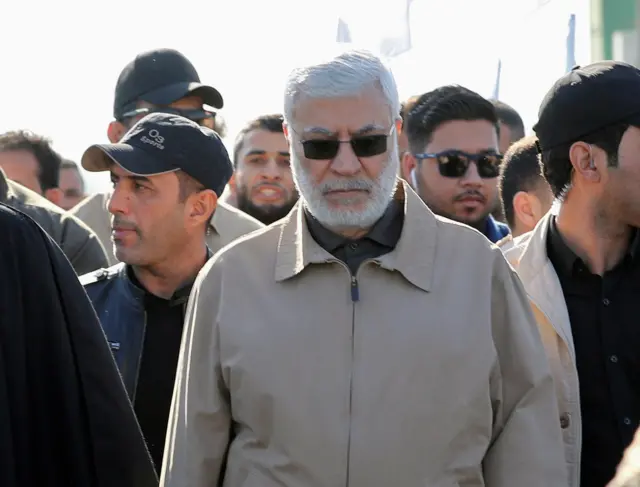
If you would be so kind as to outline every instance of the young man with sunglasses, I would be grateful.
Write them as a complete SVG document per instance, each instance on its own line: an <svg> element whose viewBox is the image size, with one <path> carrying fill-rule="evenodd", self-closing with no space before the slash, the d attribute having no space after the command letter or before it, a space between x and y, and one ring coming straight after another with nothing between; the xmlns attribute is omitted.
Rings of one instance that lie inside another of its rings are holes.
<svg viewBox="0 0 640 487"><path fill-rule="evenodd" d="M451 85L438 88L421 96L409 111L405 121L405 127L410 149L403 157L404 172L412 186L431 210L440 215L474 227L495 243L509 234L508 227L494 219L491 214L498 200L497 180L502 156L499 151L499 121L493 105L478 94L461 86Z"/></svg>
<svg viewBox="0 0 640 487"><path fill-rule="evenodd" d="M216 113L206 107L223 108L223 99L218 90L211 86L201 83L199 76L191 62L180 52L170 49L157 49L141 53L124 68L118 79L115 91L114 108L114 120L109 125L107 133L110 143L117 143L137 121L151 113L162 112L181 116L211 129L216 129ZM236 238L263 226L258 221L224 204L220 204L212 222L213 231L209 235L209 246L215 251ZM109 255L111 265L118 261L114 255L107 207L109 194L99 193L89 197L71 211L97 233Z"/></svg>
<svg viewBox="0 0 640 487"><path fill-rule="evenodd" d="M407 185L398 180L399 99L392 74L377 57L365 51L350 51L322 64L298 68L288 78L285 101L285 130L291 149L291 165L301 200L287 217L227 247L205 266L194 286L187 317L161 481L162 487L249 486L336 486L361 487L418 486L565 487L561 439L550 372L524 292L500 250L470 228L435 216Z"/></svg>

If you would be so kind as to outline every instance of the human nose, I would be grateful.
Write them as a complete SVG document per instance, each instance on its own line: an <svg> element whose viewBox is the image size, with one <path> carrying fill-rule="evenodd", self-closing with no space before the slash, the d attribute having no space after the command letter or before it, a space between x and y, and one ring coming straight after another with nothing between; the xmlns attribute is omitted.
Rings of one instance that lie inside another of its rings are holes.
<svg viewBox="0 0 640 487"><path fill-rule="evenodd" d="M361 164L352 147L350 141L340 141L338 152L332 161L331 166L332 171L344 176L350 176L359 172L361 168Z"/></svg>
<svg viewBox="0 0 640 487"><path fill-rule="evenodd" d="M468 167L467 170L461 179L461 184L464 186L471 186L475 187L482 186L483 181L479 174L477 166L475 162L471 162Z"/></svg>
<svg viewBox="0 0 640 487"><path fill-rule="evenodd" d="M107 207L108 211L112 214L127 214L129 211L129 197L121 187L117 183L115 187L111 193L107 203Z"/></svg>

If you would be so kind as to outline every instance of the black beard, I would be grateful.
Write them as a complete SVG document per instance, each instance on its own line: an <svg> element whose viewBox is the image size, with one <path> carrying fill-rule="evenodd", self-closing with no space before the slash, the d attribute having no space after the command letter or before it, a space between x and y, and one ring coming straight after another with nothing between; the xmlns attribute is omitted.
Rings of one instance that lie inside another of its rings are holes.
<svg viewBox="0 0 640 487"><path fill-rule="evenodd" d="M252 203L248 196L246 191L238 191L237 196L237 209L241 210L266 225L268 225L285 217L291 210L296 203L298 198L297 192L291 200L280 206L258 206Z"/></svg>

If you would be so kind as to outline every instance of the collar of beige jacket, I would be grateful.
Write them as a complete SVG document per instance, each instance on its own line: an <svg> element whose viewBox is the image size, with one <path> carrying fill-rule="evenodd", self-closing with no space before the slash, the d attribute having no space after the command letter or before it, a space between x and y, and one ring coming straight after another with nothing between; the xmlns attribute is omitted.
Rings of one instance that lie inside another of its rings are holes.
<svg viewBox="0 0 640 487"><path fill-rule="evenodd" d="M557 332L569 346L569 350L573 351L573 343L568 312L561 285L556 272L548 257L547 250L547 238L550 218L554 217L551 210L539 221L526 244L518 261L517 271L533 304L539 308L541 312L545 314Z"/></svg>
<svg viewBox="0 0 640 487"><path fill-rule="evenodd" d="M432 285L434 264L435 263L438 225L434 215L416 194L406 183L399 181L393 198L404 200L404 221L400 238L394 250L374 260L383 268L392 271L398 271L412 284L425 291L429 291ZM301 202L283 221L277 252L275 279L279 282L290 278L300 273L307 265L326 263L335 259L312 238L309 233Z"/></svg>
<svg viewBox="0 0 640 487"><path fill-rule="evenodd" d="M229 205L218 199L217 205L212 216L210 220L210 227L216 234L221 235L221 228L224 233L224 229L232 227L234 224L233 219L235 216L233 210L229 209Z"/></svg>
<svg viewBox="0 0 640 487"><path fill-rule="evenodd" d="M229 223L226 223L227 217L224 205L219 199L218 202L211 218L209 227L217 234L220 235L220 229L225 227Z"/></svg>

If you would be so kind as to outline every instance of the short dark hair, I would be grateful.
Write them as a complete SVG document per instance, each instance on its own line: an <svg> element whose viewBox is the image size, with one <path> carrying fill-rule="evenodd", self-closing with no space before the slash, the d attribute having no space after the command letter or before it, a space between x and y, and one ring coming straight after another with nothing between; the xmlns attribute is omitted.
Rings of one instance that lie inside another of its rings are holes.
<svg viewBox="0 0 640 487"><path fill-rule="evenodd" d="M38 180L43 191L50 189L57 188L59 184L59 175L62 159L60 155L52 149L51 141L44 137L25 130L19 130L17 131L11 131L0 135L0 152L18 151L22 150L27 151L33 155L37 161L39 166L38 175Z"/></svg>
<svg viewBox="0 0 640 487"><path fill-rule="evenodd" d="M404 120L405 120L409 111L411 111L420 97L421 96L417 95L411 97L405 101L401 103L400 108L400 117Z"/></svg>
<svg viewBox="0 0 640 487"><path fill-rule="evenodd" d="M509 147L501 164L498 186L506 221L511 228L515 226L515 214L513 204L513 200L516 194L521 191L529 192L538 188L541 183L546 184L542 174L538 158L537 139L534 135L520 139Z"/></svg>
<svg viewBox="0 0 640 487"><path fill-rule="evenodd" d="M525 130L523 120L517 111L509 105L499 100L491 100L492 105L493 104L500 122L508 126L514 134L512 138L515 141L525 137Z"/></svg>
<svg viewBox="0 0 640 487"><path fill-rule="evenodd" d="M456 120L474 121L479 120L485 120L493 124L499 134L499 122L494 106L486 99L477 93L458 85L448 85L436 89L420 96L408 112L405 123L406 132L410 149L413 153L421 152L430 141L433 134L438 127L444 123Z"/></svg>
<svg viewBox="0 0 640 487"><path fill-rule="evenodd" d="M596 146L605 151L608 161L609 166L614 167L618 165L618 148L621 140L624 134L630 125L626 123L613 124L581 137L580 139L548 150L543 150L540 156L543 175L549 184L555 198L564 198L570 187L573 167L569 157L570 148L574 143L581 141Z"/></svg>
<svg viewBox="0 0 640 487"><path fill-rule="evenodd" d="M243 147L246 135L255 130L264 130L275 133L284 133L283 125L284 119L283 114L271 114L261 116L248 122L239 133L236 138L233 153L233 163L236 168L239 162L239 154Z"/></svg>
<svg viewBox="0 0 640 487"><path fill-rule="evenodd" d="M184 203L191 194L202 191L204 187L201 183L191 176L182 170L180 170L175 173L178 179L179 185L179 202Z"/></svg>
<svg viewBox="0 0 640 487"><path fill-rule="evenodd" d="M68 159L63 159L60 168L63 169L74 169L78 171L79 171L79 167L78 166L75 162Z"/></svg>

